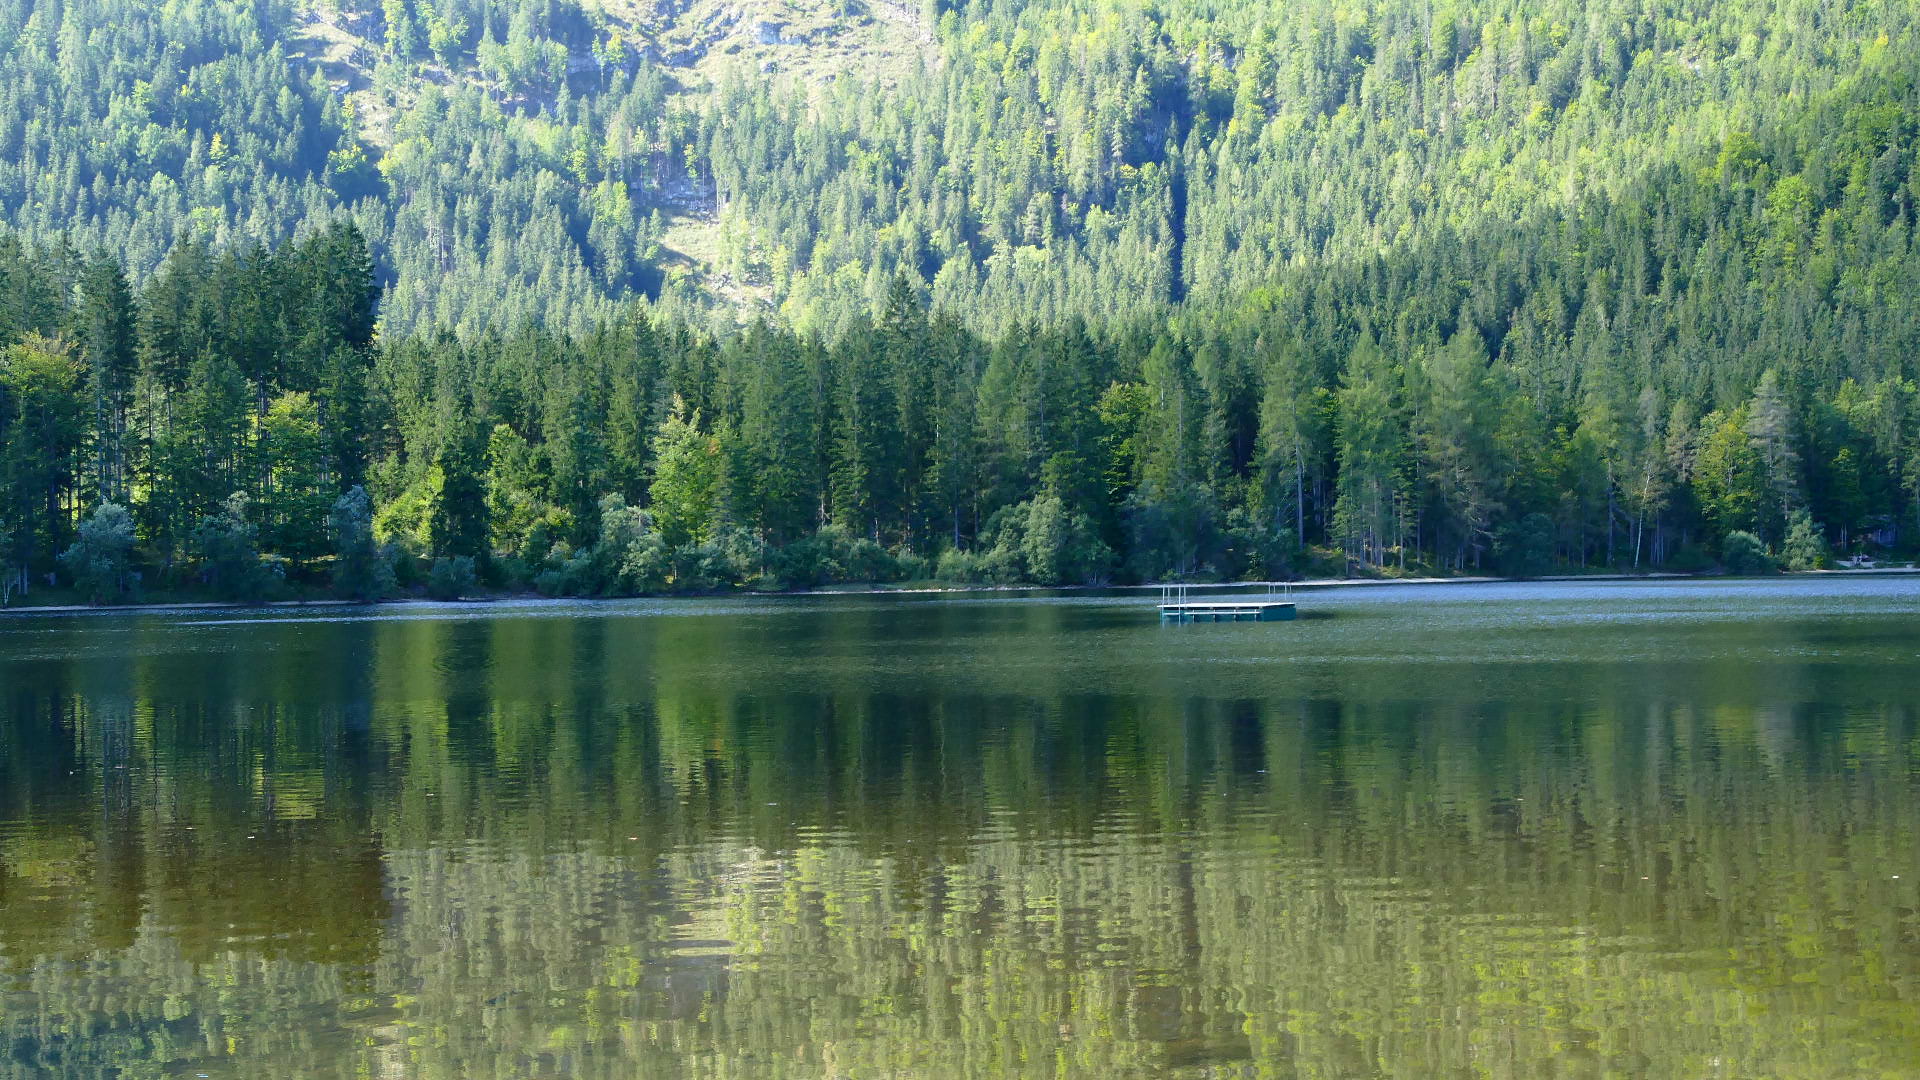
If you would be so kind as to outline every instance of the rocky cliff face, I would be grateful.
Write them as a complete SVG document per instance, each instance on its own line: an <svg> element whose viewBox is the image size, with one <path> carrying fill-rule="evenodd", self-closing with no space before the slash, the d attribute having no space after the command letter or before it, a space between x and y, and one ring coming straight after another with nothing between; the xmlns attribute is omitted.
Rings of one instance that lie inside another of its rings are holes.
<svg viewBox="0 0 1920 1080"><path fill-rule="evenodd" d="M647 61L671 74L678 94L698 99L730 72L822 86L849 72L886 81L889 74L936 61L932 28L918 5L878 0L586 0L578 10L591 32L566 45L565 71L571 80ZM499 82L470 57L420 60L400 78L388 77L376 93L373 78L385 55L383 21L369 13L318 3L304 11L286 46L290 55L314 65L341 94L353 99L372 143L383 145L384 123L397 93L403 99L422 85ZM550 103L503 85L497 87L502 103L522 112Z"/></svg>

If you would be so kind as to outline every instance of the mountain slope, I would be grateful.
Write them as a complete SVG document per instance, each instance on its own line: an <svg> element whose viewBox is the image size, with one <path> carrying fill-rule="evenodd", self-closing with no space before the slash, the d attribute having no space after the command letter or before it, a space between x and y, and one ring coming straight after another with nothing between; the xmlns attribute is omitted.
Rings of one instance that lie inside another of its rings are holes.
<svg viewBox="0 0 1920 1080"><path fill-rule="evenodd" d="M0 62L21 75L0 88L0 220L28 236L111 250L141 279L180 237L267 244L346 216L374 240L391 332L443 325L466 331L536 320L579 331L642 294L681 310L763 311L833 335L876 306L896 273L919 279L934 302L990 332L1014 319L1140 315L1188 296L1218 298L1261 285L1286 266L1354 258L1627 189L1650 165L1708 154L1782 123L1873 55L1913 53L1911 5L1766 3L1373 5L1036 2L902 8L868 0L573 4L570 0L361 0L331 4L0 0Z"/></svg>

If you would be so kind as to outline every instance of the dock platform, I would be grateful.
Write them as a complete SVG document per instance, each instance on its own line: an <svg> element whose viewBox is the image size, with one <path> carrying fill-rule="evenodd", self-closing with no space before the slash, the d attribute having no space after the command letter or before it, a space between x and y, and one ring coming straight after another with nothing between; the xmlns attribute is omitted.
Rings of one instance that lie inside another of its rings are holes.
<svg viewBox="0 0 1920 1080"><path fill-rule="evenodd" d="M1278 583L1268 583L1265 595L1255 595L1229 593L1209 599L1193 600L1185 583L1172 583L1162 586L1159 610L1161 621L1170 623L1257 622L1293 621L1298 615L1291 597L1291 586Z"/></svg>
<svg viewBox="0 0 1920 1080"><path fill-rule="evenodd" d="M1218 601L1210 602L1169 603L1160 605L1161 621L1185 623L1210 622L1265 622L1290 621L1296 618L1295 604L1291 601L1263 601L1241 602Z"/></svg>

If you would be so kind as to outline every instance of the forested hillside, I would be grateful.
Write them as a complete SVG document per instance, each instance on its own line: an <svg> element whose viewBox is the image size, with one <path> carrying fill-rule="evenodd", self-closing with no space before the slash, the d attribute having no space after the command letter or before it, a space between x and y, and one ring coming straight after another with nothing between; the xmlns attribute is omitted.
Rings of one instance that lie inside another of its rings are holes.
<svg viewBox="0 0 1920 1080"><path fill-rule="evenodd" d="M903 272L989 337L1016 321L1145 314L1190 295L1214 299L1263 285L1286 267L1370 258L1623 194L1660 166L1714 156L1731 141L1790 124L1861 67L1912 54L1915 8L1903 2L1545 3L1372 4L1088 0L912 5L804 0L662 0L658 7L604 0L182 0L158 6L118 0L2 0L0 33L0 219L41 244L58 238L115 255L138 282L186 237L225 247L277 243L350 216L371 242L386 295L381 318L390 333L543 324L580 333L636 295L666 296L675 312L710 305L765 313L836 337Z"/></svg>
<svg viewBox="0 0 1920 1080"><path fill-rule="evenodd" d="M1533 5L1046 3L885 8L572 7L560 2L339 5L0 1L0 250L0 529L14 586L71 580L98 598L186 584L254 595L290 578L366 595L418 577L584 594L897 577L1053 582L1294 572L1314 556L1394 569L1817 565L1829 549L1910 550L1920 538L1920 258L1913 237L1920 164L1920 34L1907 4Z"/></svg>

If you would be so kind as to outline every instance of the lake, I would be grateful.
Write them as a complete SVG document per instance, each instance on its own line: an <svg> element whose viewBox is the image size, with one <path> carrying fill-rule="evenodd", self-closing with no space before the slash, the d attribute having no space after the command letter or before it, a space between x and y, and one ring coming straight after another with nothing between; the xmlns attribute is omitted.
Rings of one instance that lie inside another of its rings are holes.
<svg viewBox="0 0 1920 1080"><path fill-rule="evenodd" d="M1920 1076L1920 576L1757 581L1360 587L1302 592L1296 623L1161 626L1148 593L1099 596L863 596L26 616L0 619L0 1077L171 1077L1867 1077Z"/></svg>

